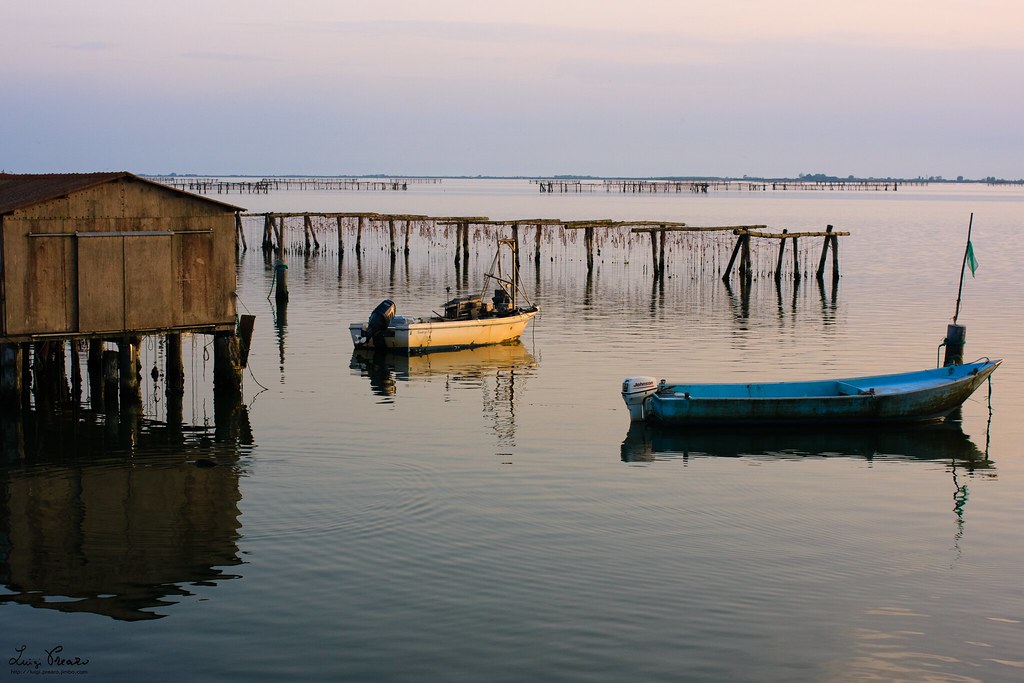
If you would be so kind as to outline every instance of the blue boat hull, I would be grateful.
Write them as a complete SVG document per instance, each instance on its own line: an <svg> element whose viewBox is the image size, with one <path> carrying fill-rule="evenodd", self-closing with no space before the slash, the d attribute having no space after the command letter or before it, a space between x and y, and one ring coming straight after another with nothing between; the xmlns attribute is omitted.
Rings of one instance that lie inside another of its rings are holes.
<svg viewBox="0 0 1024 683"><path fill-rule="evenodd" d="M962 405L981 384L986 381L1001 361L986 361L907 373L835 380L742 384L660 384L657 390L643 400L643 418L655 424L713 425L732 424L755 425L893 423L938 421Z"/></svg>

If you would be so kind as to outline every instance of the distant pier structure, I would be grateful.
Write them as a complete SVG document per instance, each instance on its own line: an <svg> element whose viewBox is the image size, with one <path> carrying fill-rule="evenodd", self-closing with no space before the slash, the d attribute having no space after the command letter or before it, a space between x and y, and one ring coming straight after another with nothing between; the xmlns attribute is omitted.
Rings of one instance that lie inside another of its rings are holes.
<svg viewBox="0 0 1024 683"><path fill-rule="evenodd" d="M219 178L184 176L150 176L146 179L177 189L200 194L266 194L272 191L286 191L290 190L309 191L404 191L412 184L438 184L442 180L438 178L379 178L313 177L284 177L250 178L241 177Z"/></svg>
<svg viewBox="0 0 1024 683"><path fill-rule="evenodd" d="M215 398L239 401L248 342L237 335L235 256L240 224L240 207L181 191L126 172L72 174L0 174L0 401L4 411L65 405L81 394L82 378L78 350L88 346L87 370L91 401L96 408L141 405L139 349L144 336L166 336L165 384L169 419L179 418L185 385L180 336L186 333L212 335Z"/></svg>
<svg viewBox="0 0 1024 683"><path fill-rule="evenodd" d="M543 179L531 181L538 185L540 193L578 193L595 192L637 194L707 194L714 191L745 191L749 192L768 191L896 191L902 186L927 185L927 181L883 180L831 180L827 181L787 180L732 180L718 179L696 180L646 179L607 179L596 181L577 179Z"/></svg>

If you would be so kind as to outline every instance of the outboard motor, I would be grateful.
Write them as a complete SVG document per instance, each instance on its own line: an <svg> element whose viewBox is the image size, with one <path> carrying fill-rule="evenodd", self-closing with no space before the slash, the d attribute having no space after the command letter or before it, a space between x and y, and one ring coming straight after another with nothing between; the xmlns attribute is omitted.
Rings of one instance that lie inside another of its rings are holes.
<svg viewBox="0 0 1024 683"><path fill-rule="evenodd" d="M383 300L370 314L368 323L363 326L363 336L358 345L362 346L372 340L376 348L383 348L384 344L382 334L388 327L394 316L397 308L392 300Z"/></svg>
<svg viewBox="0 0 1024 683"><path fill-rule="evenodd" d="M622 386L622 397L629 411L631 420L635 422L644 421L647 417L644 405L646 399L657 392L659 384L656 378L643 376L645 377L633 377L625 379Z"/></svg>

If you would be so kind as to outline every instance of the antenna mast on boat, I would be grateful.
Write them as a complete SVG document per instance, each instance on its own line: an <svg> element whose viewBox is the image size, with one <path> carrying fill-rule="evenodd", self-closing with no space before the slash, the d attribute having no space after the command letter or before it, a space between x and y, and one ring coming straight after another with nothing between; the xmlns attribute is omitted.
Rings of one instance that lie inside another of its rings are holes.
<svg viewBox="0 0 1024 683"><path fill-rule="evenodd" d="M967 265L968 259L972 251L971 238L971 234L973 223L973 211L970 216L967 239L960 275L958 293L955 311L953 318L954 325L958 318L960 309L965 270ZM972 274L974 269L972 266Z"/></svg>
<svg viewBox="0 0 1024 683"><path fill-rule="evenodd" d="M488 286L488 279L492 279L499 283L509 296L511 306L514 310L517 306L517 295L520 289L519 281L517 245L516 240L508 238L498 238L498 247L491 265L486 275L481 297L485 297ZM511 254L511 273L507 277L503 271L503 265L501 257L503 247L507 248ZM527 295L523 291L523 298L526 299L528 305L533 306Z"/></svg>

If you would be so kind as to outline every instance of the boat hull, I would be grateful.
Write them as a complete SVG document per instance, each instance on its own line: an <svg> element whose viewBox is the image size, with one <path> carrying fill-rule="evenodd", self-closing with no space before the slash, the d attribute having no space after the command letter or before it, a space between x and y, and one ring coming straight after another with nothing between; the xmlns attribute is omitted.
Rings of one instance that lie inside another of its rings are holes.
<svg viewBox="0 0 1024 683"><path fill-rule="evenodd" d="M642 410L630 413L654 424L707 426L726 425L775 426L790 424L841 424L925 422L941 420L958 408L991 374L1001 361L995 360L901 374L819 381L742 384L664 384L642 400Z"/></svg>
<svg viewBox="0 0 1024 683"><path fill-rule="evenodd" d="M383 334L378 339L385 349L403 352L411 354L432 351L462 349L510 342L518 339L531 319L537 314L538 310L527 310L511 315L459 320L451 320L396 317L390 324ZM360 345L364 332L364 325L354 322L348 327L356 348L373 347L374 340Z"/></svg>

